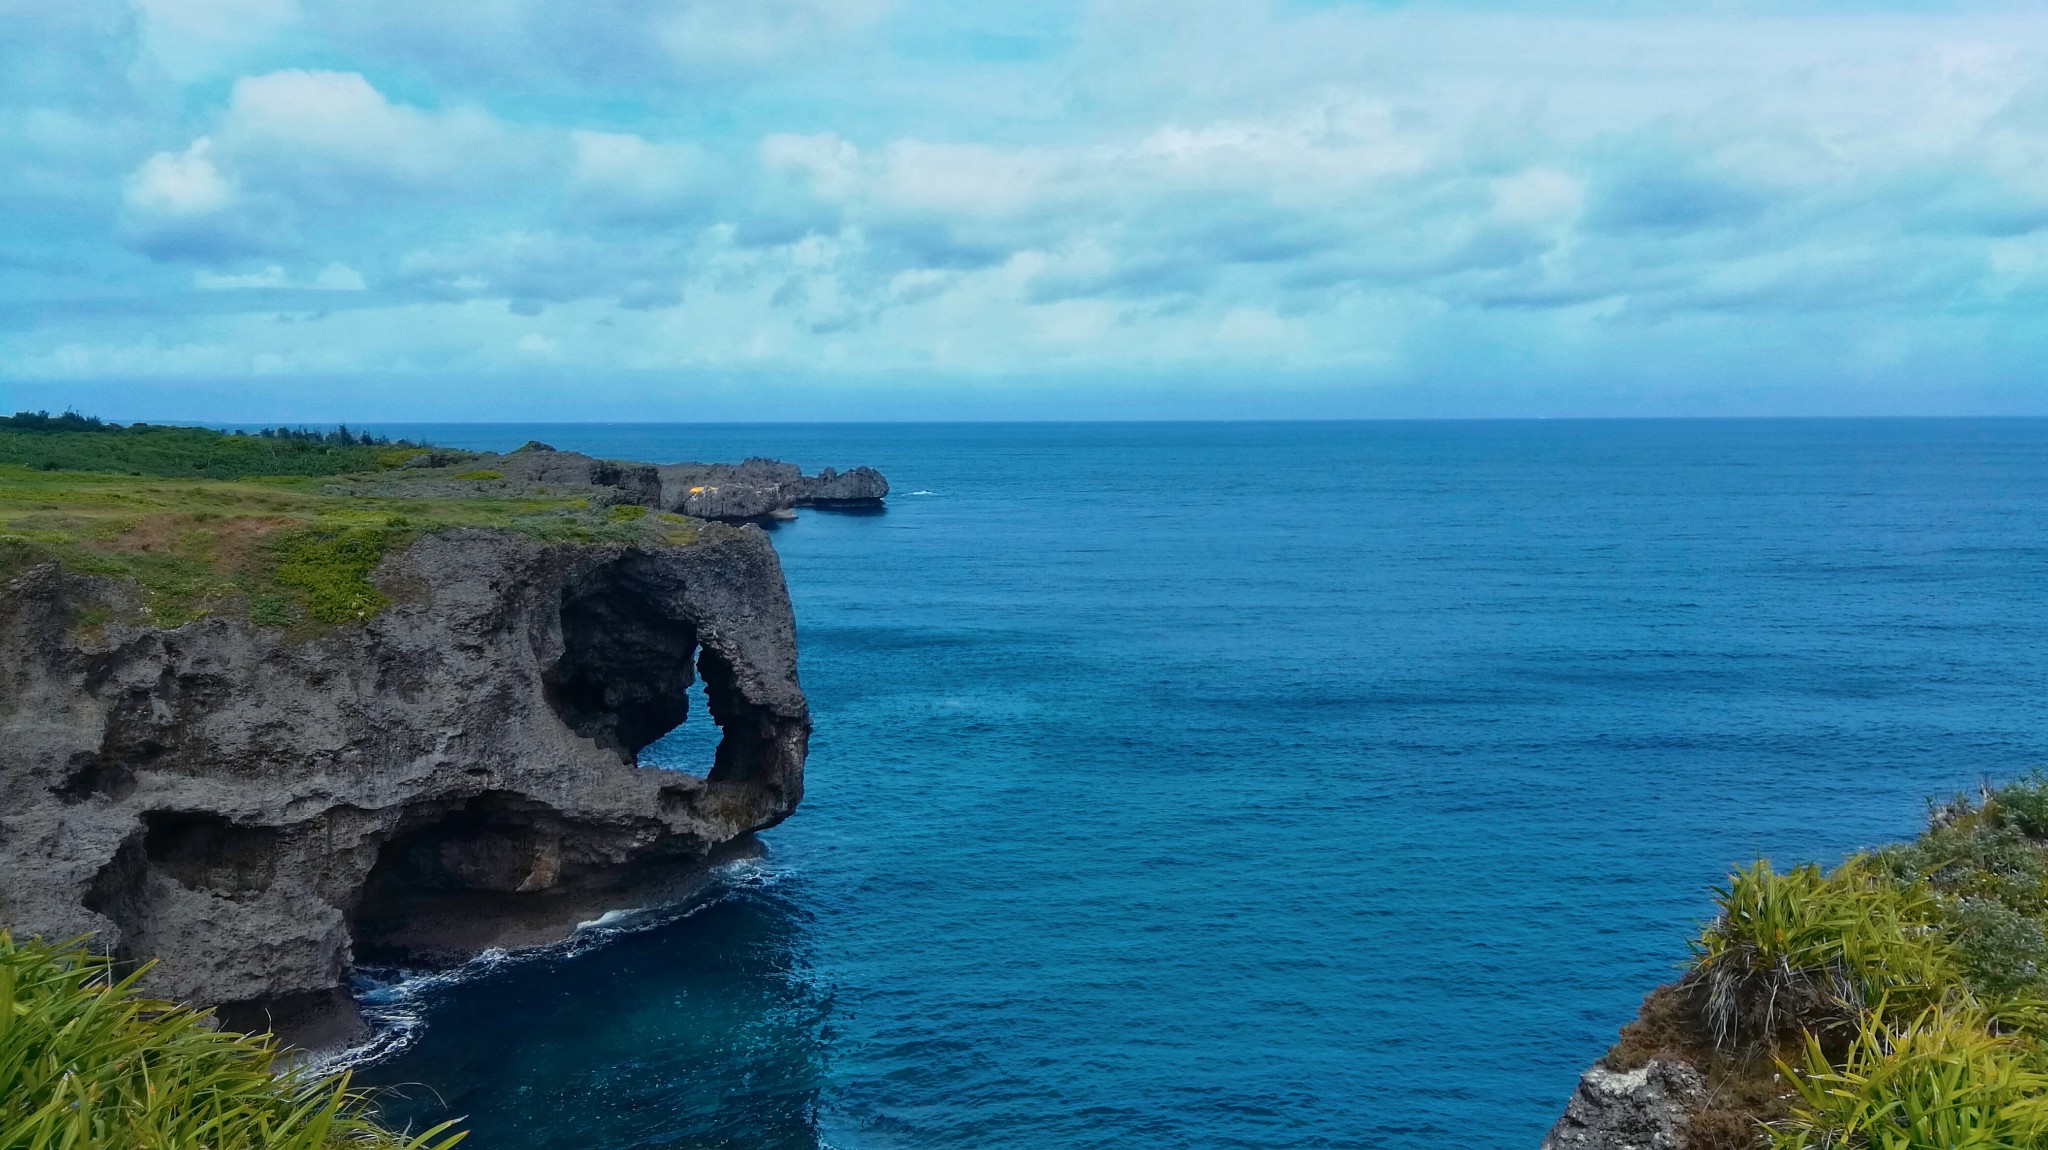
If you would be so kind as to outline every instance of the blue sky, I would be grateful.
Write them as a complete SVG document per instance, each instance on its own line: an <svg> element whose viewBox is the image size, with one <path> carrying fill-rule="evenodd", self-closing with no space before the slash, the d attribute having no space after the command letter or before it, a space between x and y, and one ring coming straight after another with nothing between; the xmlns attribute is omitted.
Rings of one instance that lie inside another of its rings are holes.
<svg viewBox="0 0 2048 1150"><path fill-rule="evenodd" d="M0 0L0 403L162 419L622 419L2048 413L2048 20L2037 3L1368 3L758 0Z"/></svg>

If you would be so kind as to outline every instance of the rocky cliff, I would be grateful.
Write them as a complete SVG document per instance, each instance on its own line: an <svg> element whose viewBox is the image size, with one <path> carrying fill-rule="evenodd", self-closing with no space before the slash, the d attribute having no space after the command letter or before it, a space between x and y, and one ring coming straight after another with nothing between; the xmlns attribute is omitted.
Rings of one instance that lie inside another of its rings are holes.
<svg viewBox="0 0 2048 1150"><path fill-rule="evenodd" d="M1688 1063L1675 1059L1656 1059L1631 1070L1614 1070L1598 1063L1585 1072L1559 1120L1542 1142L1540 1150L1687 1150L1694 1145L1691 1128L1694 1116L1707 1105L1708 1091L1702 1074Z"/></svg>
<svg viewBox="0 0 2048 1150"><path fill-rule="evenodd" d="M841 472L829 467L806 477L796 465L755 457L738 464L682 463L658 466L601 460L533 443L514 452L494 456L452 452L423 452L407 466L378 479L374 485L379 492L407 495L525 495L566 490L591 490L610 502L639 504L700 519L743 521L785 517L793 508L810 506L853 510L879 508L890 489L885 476L865 465Z"/></svg>
<svg viewBox="0 0 2048 1150"><path fill-rule="evenodd" d="M0 921L18 933L62 937L88 932L125 959L161 958L149 988L168 997L221 1006L230 1023L261 1024L266 1015L314 1041L333 1040L356 1023L343 987L364 953L451 958L489 946L554 938L602 909L670 897L722 846L786 817L801 799L809 717L797 677L792 613L775 553L759 528L707 524L687 543L550 543L506 531L458 529L430 532L383 556L369 578L389 604L366 620L331 626L264 627L225 611L174 627L151 625L135 584L41 562L6 577L0 625ZM636 766L637 753L690 716L686 687L700 674L721 739L706 777ZM613 504L658 501L655 470L530 452L541 482L581 484Z"/></svg>
<svg viewBox="0 0 2048 1150"><path fill-rule="evenodd" d="M751 519L771 517L799 506L850 508L879 505L890 490L886 478L870 467L857 467L842 474L828 467L815 476L805 477L796 466L756 457L738 465L683 463L658 468L662 508L676 513L711 519Z"/></svg>

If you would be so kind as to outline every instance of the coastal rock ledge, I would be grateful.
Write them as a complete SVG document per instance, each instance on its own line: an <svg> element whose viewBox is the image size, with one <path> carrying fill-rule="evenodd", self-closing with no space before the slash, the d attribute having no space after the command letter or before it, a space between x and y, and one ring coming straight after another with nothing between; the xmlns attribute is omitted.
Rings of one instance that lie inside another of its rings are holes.
<svg viewBox="0 0 2048 1150"><path fill-rule="evenodd" d="M1632 1070L1620 1071L1596 1064L1584 1073L1563 1115L1540 1145L1542 1150L1685 1150L1690 1117L1704 1105L1707 1095L1706 1081L1695 1068L1673 1059L1658 1058Z"/></svg>
<svg viewBox="0 0 2048 1150"><path fill-rule="evenodd" d="M305 1045L337 1045L362 1033L346 983L359 960L453 961L491 946L549 942L605 910L673 899L701 878L705 861L790 814L800 799L810 719L797 678L793 616L776 554L759 528L707 524L691 544L545 543L507 532L461 529L429 534L384 556L371 577L390 605L361 623L290 630L218 614L168 629L149 625L135 585L43 563L14 576L0 599L0 918L16 934L62 938L88 933L123 959L161 958L145 986L167 997L218 1007L231 1027L276 1026ZM688 687L699 673L721 738L705 776L637 766L638 753L688 717Z"/></svg>

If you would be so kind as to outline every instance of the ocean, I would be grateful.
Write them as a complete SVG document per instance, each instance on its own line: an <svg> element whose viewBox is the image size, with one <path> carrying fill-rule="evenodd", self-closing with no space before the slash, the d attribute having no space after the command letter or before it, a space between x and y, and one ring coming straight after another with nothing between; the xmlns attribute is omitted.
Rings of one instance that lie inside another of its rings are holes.
<svg viewBox="0 0 2048 1150"><path fill-rule="evenodd" d="M594 929L557 951L475 964L456 977L363 985L380 1010L410 1027L404 1048L361 1071L401 1121L462 1116L480 1150L552 1147L903 1150L1254 1148L1531 1150L1646 990L1674 975L1725 871L1755 858L1824 861L1919 830L1928 800L2028 771L2048 756L2048 421L1790 421L385 427L446 444L504 450L525 441L649 462L773 455L806 467L876 465L895 489L883 514L814 513L772 529L800 620L801 673L816 719L804 806L689 908ZM714 733L696 717L647 758L701 770Z"/></svg>

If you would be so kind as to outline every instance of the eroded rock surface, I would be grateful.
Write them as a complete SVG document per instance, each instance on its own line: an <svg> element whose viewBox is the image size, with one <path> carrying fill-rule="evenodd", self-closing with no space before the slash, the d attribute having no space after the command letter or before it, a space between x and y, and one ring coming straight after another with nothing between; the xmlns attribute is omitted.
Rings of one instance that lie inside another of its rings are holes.
<svg viewBox="0 0 2048 1150"><path fill-rule="evenodd" d="M1707 1103L1705 1079L1693 1067L1672 1059L1658 1058L1630 1071L1617 1071L1597 1064L1584 1073L1563 1115L1541 1144L1542 1150L1683 1150L1689 1118Z"/></svg>
<svg viewBox="0 0 2048 1150"><path fill-rule="evenodd" d="M351 965L368 949L448 959L494 943L539 941L604 908L670 893L721 846L785 818L800 801L809 718L796 673L793 619L777 557L759 528L708 525L691 545L545 544L483 530L433 533L384 558L372 578L392 603L368 621L298 634L219 616L164 630L141 623L133 586L44 564L10 580L0 604L0 921L19 933L63 937L90 932L124 958L161 958L150 989L170 997L247 1012L339 1004ZM701 673L722 739L706 777L636 766L637 752L688 717L687 686ZM655 477L645 474L582 476L645 495ZM576 460L545 459L534 466L583 468Z"/></svg>
<svg viewBox="0 0 2048 1150"><path fill-rule="evenodd" d="M795 465L755 457L737 465L688 463L660 466L661 508L680 514L709 519L752 519L768 517L798 506L855 507L879 505L890 491L886 479L872 468L858 467L843 473L825 467L817 476L805 477Z"/></svg>
<svg viewBox="0 0 2048 1150"><path fill-rule="evenodd" d="M347 476L341 481L351 493L443 498L476 495L577 495L597 505L636 504L701 519L743 521L785 517L792 508L808 506L853 509L879 507L889 492L888 482L877 470L863 466L840 472L828 467L809 477L793 464L755 457L738 464L683 463L658 466L603 460L533 442L515 451L495 456L429 450L384 476Z"/></svg>

